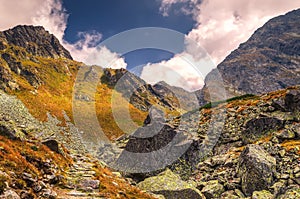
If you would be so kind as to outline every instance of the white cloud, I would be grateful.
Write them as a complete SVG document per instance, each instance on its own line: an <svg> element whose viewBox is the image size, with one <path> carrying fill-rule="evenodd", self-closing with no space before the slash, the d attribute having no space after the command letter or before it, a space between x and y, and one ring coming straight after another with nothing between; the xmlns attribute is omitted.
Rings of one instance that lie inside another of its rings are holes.
<svg viewBox="0 0 300 199"><path fill-rule="evenodd" d="M199 89L203 87L203 79L204 77L214 65L211 61L209 57L203 57L197 60L189 54L184 52L180 54L175 55L174 57L167 61L163 61L159 63L151 64L150 63L144 66L141 76L144 80L151 84L154 84L162 80L173 86L182 87L189 91L194 91Z"/></svg>
<svg viewBox="0 0 300 199"><path fill-rule="evenodd" d="M31 18L33 25L41 25L47 30L53 34L62 42L63 40L64 32L67 26L67 21L68 15L66 14L66 10L64 9L60 0L44 0L41 7L38 9L35 16Z"/></svg>
<svg viewBox="0 0 300 199"><path fill-rule="evenodd" d="M188 33L187 38L197 41L201 45L205 48L215 62L215 63L219 63L232 51L237 48L239 44L246 41L254 31L270 19L278 15L283 14L289 11L300 7L300 1L290 0L263 0L265 1L257 0L201 0L203 1L195 0L160 0L162 1L160 10L163 15L168 15L164 12L170 12L174 4L185 3L183 11L188 14L192 14L196 24L195 28ZM190 53L197 54L197 50L191 51L190 49Z"/></svg>
<svg viewBox="0 0 300 199"><path fill-rule="evenodd" d="M215 67L210 61L203 49L204 48L210 56L212 61L217 64L221 62L230 52L237 48L239 44L246 41L251 35L257 29L270 19L278 15L283 14L289 11L300 7L300 1L290 0L267 0L263 1L259 0L194 0L161 0L161 4L160 11L163 16L168 16L176 4L181 6L181 12L192 16L196 22L195 28L190 31L186 36L185 51L175 56L168 61L164 61L156 64L149 64L143 69L141 77L150 83L154 83L163 80L172 85L179 86L189 90L201 89L204 80L198 76L196 72L192 70L189 64L181 59L182 57L187 58L192 65L200 67L200 72L205 76L211 69Z"/></svg>
<svg viewBox="0 0 300 199"><path fill-rule="evenodd" d="M96 48L96 46L100 41L103 36L99 33L94 31L88 32L82 32L78 33L79 39L76 43L72 44L69 43L63 39L65 30L67 26L67 20L68 16L65 9L63 8L61 0L43 0L45 1L37 0L0 0L0 6L1 20L0 29L5 30L21 24L26 25L40 25L57 37L64 46L68 49L75 60L84 62L88 64L93 64L105 67L110 60L115 62L111 65L115 68L126 67L126 64L123 58L119 57L118 54L110 52L107 48Z"/></svg>
<svg viewBox="0 0 300 199"><path fill-rule="evenodd" d="M79 32L78 35L80 39L75 43L74 44L70 44L66 42L63 42L65 47L71 52L72 52L72 56L76 57L76 60L81 61L89 65L98 65L107 68L115 68L113 69L122 68L126 68L127 65L124 59L125 58L120 57L117 53L112 52L104 46L100 47L97 47L97 44L99 44L102 37L102 35L95 31L91 31L93 32Z"/></svg>
<svg viewBox="0 0 300 199"><path fill-rule="evenodd" d="M36 14L36 10L40 9L41 7L41 1L39 0L24 0L20 1L16 0L0 0L0 19L1 23L0 24L0 28L1 30L5 30L10 28L18 24L32 24L32 19Z"/></svg>
<svg viewBox="0 0 300 199"><path fill-rule="evenodd" d="M194 0L161 0L161 4L160 11L162 14L162 15L166 17L170 15L169 14L171 7L175 4L181 3L185 3L192 4L190 3L196 1ZM189 10L185 8L187 7L183 7L182 11L187 11L185 12L183 13L188 13L189 11Z"/></svg>

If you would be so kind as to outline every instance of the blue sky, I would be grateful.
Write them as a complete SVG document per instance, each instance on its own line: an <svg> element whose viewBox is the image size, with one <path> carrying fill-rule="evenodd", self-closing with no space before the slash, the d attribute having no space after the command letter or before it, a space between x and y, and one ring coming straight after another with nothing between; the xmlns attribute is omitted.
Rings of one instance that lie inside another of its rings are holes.
<svg viewBox="0 0 300 199"><path fill-rule="evenodd" d="M191 31L195 23L191 15L186 15L179 12L172 12L168 17L164 16L159 12L160 2L156 0L112 0L108 1L90 0L81 1L79 0L64 0L63 5L69 15L67 28L65 32L64 39L72 44L78 40L78 32L95 31L102 33L102 41L116 34L130 29L144 27L160 27L167 28L178 31L186 35L190 30ZM156 49L144 49L131 52L124 55L127 66L128 69L145 64L158 62L169 59L173 56L173 53Z"/></svg>

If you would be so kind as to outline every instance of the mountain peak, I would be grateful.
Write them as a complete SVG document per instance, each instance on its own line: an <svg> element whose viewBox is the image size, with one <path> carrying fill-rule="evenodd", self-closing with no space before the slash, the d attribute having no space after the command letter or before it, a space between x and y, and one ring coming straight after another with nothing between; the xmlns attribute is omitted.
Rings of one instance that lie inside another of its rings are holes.
<svg viewBox="0 0 300 199"><path fill-rule="evenodd" d="M0 33L0 46L5 46L4 44L19 46L25 48L27 52L33 55L38 56L56 58L63 57L68 59L72 59L70 53L61 45L59 41L54 35L49 33L45 28L41 26L23 25L19 25L11 29L1 32Z"/></svg>
<svg viewBox="0 0 300 199"><path fill-rule="evenodd" d="M217 66L217 69L215 69L206 76L205 81L205 85L200 94L201 102L210 101L208 93L208 87L215 88L219 86L220 82L219 80L221 74L228 98L235 96L252 93L253 94L261 94L277 90L284 89L288 87L300 84L300 64L299 60L300 52L299 32L300 26L299 22L300 18L300 9L299 9L287 13L287 14L276 17L270 20L255 32L246 42L241 44L238 49L234 50L231 54L226 57L224 61ZM217 93L210 92L210 95L217 95Z"/></svg>

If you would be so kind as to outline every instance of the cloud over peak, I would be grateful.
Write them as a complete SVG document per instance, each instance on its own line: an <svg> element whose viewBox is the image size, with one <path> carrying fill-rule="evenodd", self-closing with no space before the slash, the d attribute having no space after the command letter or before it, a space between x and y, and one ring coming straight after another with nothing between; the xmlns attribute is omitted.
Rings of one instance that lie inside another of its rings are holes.
<svg viewBox="0 0 300 199"><path fill-rule="evenodd" d="M168 17L170 13L175 11L171 9L177 9L184 14L191 15L196 22L194 27L186 36L185 48L184 52L176 55L169 60L154 64L147 64L143 69L141 77L147 81L153 83L163 80L172 85L179 86L191 91L202 87L204 83L199 73L195 72L190 66L197 66L204 77L232 51L237 48L240 43L244 42L260 27L270 19L278 15L283 14L289 11L300 7L300 1L290 0L234 0L161 0L161 4L160 11L162 15ZM181 56L188 58L189 63L182 61ZM204 48L209 56L203 56ZM208 60L213 60L214 64Z"/></svg>
<svg viewBox="0 0 300 199"><path fill-rule="evenodd" d="M187 34L187 38L197 41L201 46L205 48L215 62L217 64L221 62L230 52L237 48L240 43L244 42L252 35L254 31L260 27L270 19L274 17L300 7L300 1L290 0L263 0L265 1L257 0L225 0L227 1L219 0L161 0L160 12L165 16L167 16L169 11L170 13L175 4L181 4L181 11L186 14L191 14L196 23L194 28Z"/></svg>

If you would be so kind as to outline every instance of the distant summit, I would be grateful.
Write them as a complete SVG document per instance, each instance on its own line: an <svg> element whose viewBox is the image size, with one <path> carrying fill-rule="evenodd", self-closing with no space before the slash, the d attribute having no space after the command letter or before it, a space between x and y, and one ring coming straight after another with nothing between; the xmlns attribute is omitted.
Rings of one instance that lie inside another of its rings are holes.
<svg viewBox="0 0 300 199"><path fill-rule="evenodd" d="M285 15L284 15L273 18L255 32L248 41L240 45L239 48L234 51L221 63L216 67L224 80L224 84L228 93L227 98L248 93L259 94L286 88L291 86L300 84L300 9L289 12ZM215 87L218 77L215 69L209 73L205 79L205 85L200 94L200 101L204 102L209 100L208 87Z"/></svg>
<svg viewBox="0 0 300 199"><path fill-rule="evenodd" d="M13 45L25 48L27 52L35 56L38 56L56 58L63 57L68 59L72 59L72 57L68 51L62 46L57 38L52 34L47 31L41 26L36 26L20 25L11 29L1 32L0 33L0 50L5 49L7 45Z"/></svg>

